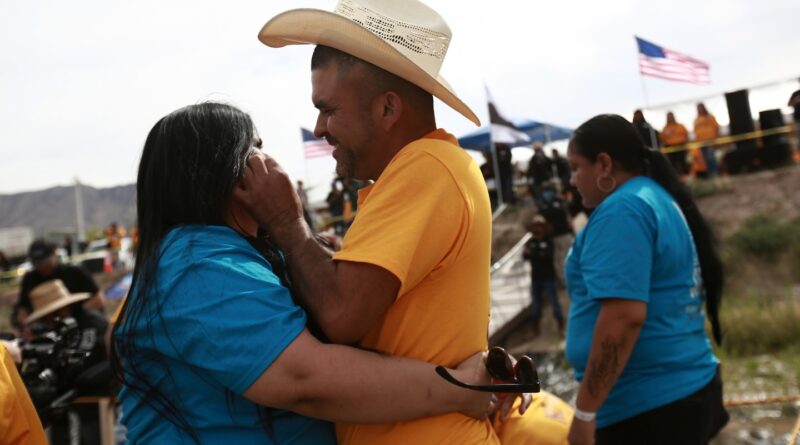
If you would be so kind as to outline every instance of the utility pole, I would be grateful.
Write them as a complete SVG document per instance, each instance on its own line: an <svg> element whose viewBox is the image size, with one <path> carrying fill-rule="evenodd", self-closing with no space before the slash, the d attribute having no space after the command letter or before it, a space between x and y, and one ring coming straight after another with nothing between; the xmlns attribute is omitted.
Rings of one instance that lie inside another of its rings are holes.
<svg viewBox="0 0 800 445"><path fill-rule="evenodd" d="M83 203L81 185L79 180L76 175L74 188L75 194L76 225L77 229L77 242L86 242L86 237L84 224Z"/></svg>

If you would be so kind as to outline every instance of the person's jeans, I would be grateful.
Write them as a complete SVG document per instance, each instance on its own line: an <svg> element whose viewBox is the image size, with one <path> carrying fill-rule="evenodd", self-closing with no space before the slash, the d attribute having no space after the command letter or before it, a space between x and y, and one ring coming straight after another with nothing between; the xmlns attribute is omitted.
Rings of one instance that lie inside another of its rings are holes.
<svg viewBox="0 0 800 445"><path fill-rule="evenodd" d="M714 147L703 147L701 150L704 159L706 163L709 176L715 176L718 171Z"/></svg>
<svg viewBox="0 0 800 445"><path fill-rule="evenodd" d="M553 311L554 319L563 321L563 315L560 303L558 299L555 280L551 279L549 280L532 280L531 290L531 294L533 302L532 307L532 315L534 320L537 321L541 319L542 313L542 295L543 291L546 291L548 295L548 301Z"/></svg>

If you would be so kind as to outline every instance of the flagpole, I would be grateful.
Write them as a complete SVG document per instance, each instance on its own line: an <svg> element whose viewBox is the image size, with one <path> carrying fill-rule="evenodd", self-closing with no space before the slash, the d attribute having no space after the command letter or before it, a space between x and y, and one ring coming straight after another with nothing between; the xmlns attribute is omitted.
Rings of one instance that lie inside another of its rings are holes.
<svg viewBox="0 0 800 445"><path fill-rule="evenodd" d="M84 215L82 192L80 180L76 174L74 179L75 209L77 238L77 242L84 242L86 239Z"/></svg>
<svg viewBox="0 0 800 445"><path fill-rule="evenodd" d="M650 103L645 80L644 75L642 74L640 68L640 78L642 89L645 106L644 109L649 110L650 106ZM657 141L654 128L648 123L649 130L650 136L651 148L658 148ZM639 53L637 49L637 59L638 61Z"/></svg>

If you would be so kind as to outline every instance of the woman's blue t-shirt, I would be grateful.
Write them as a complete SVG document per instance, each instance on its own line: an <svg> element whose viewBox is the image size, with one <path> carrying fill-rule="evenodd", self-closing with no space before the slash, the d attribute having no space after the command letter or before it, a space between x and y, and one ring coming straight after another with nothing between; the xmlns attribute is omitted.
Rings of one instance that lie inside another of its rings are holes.
<svg viewBox="0 0 800 445"><path fill-rule="evenodd" d="M574 366L577 379L582 380L591 347L593 334L601 303L604 298L619 298L647 302L647 317L627 364L597 415L597 426L603 427L688 396L705 386L713 377L718 363L712 352L705 330L704 293L699 263L691 233L683 214L670 194L650 178L639 176L625 182L596 208L585 227L577 236L566 260L565 271L570 299L570 308L566 349L567 360Z"/></svg>
<svg viewBox="0 0 800 445"><path fill-rule="evenodd" d="M331 423L305 417L284 410L267 409L267 427L257 405L241 396L305 328L306 315L295 303L266 260L243 238L230 228L221 226L185 226L171 230L163 241L157 271L157 284L147 295L149 301L144 312L133 324L123 321L123 330L132 336L138 349L139 368L181 412L202 443L261 444L335 444L335 435ZM129 442L133 444L168 443L172 444L193 443L189 435L171 423L127 386L123 386L120 397ZM132 291L130 298L141 298ZM124 364L129 364L128 357L123 357Z"/></svg>

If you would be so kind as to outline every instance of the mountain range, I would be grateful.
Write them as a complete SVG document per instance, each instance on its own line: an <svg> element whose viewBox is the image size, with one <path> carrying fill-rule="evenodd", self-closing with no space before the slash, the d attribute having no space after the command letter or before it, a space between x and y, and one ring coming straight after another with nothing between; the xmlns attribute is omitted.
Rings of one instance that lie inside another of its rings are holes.
<svg viewBox="0 0 800 445"><path fill-rule="evenodd" d="M74 186L59 186L43 190L10 194L0 194L0 228L23 226L33 227L36 236L43 236L55 232L70 232L76 228L76 195ZM94 228L103 228L114 222L129 228L136 220L135 184L131 184L105 188L96 188L81 184L84 220L84 225L87 230Z"/></svg>

